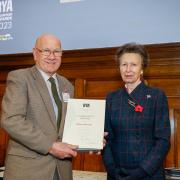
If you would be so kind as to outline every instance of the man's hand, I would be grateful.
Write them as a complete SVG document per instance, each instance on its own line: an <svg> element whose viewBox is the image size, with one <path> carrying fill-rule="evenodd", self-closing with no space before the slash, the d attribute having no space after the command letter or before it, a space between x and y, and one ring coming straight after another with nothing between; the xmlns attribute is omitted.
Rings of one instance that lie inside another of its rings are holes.
<svg viewBox="0 0 180 180"><path fill-rule="evenodd" d="M49 151L49 153L58 158L62 159L72 157L76 157L77 155L76 148L77 150L78 146L65 143L59 142L54 142L52 146Z"/></svg>

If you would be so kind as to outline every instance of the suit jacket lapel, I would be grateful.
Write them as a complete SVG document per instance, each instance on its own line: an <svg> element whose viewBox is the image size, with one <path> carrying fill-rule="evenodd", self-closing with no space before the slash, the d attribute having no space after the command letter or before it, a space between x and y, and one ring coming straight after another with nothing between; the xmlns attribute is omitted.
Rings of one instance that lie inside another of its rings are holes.
<svg viewBox="0 0 180 180"><path fill-rule="evenodd" d="M64 102L63 98L63 94L64 92L68 92L67 88L66 90L66 85L63 80L62 80L60 76L57 76L58 83L59 87L58 86L59 90L62 103L62 115L61 122L59 130L59 136L61 139L63 132L65 120L66 111L67 107L67 102Z"/></svg>
<svg viewBox="0 0 180 180"><path fill-rule="evenodd" d="M51 121L53 125L55 128L56 129L57 129L56 120L56 119L52 103L51 104L51 99L49 94L48 89L45 83L43 78L40 73L34 65L31 70L33 76L35 80L35 85L41 96L43 100L45 105Z"/></svg>

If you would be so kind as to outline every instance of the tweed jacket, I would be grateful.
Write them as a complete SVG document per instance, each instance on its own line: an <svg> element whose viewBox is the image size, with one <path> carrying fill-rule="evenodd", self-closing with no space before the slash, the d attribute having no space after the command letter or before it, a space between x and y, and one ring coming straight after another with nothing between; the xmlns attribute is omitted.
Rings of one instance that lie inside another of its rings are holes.
<svg viewBox="0 0 180 180"><path fill-rule="evenodd" d="M67 103L63 100L63 93L68 93L72 98L73 94L73 87L68 80L61 76L57 75L57 78L59 86L59 90L62 101L62 118L59 132L57 132L56 119L51 99L49 94L48 89L42 76L35 66L30 68L12 71L8 74L6 91L2 103L2 119L1 117L2 126L8 133L10 137L7 153L5 164L5 180L53 180L55 168L57 167L61 180L72 180L72 170L71 159L66 159L62 160L52 156L48 152L49 149L56 140L61 141L62 136Z"/></svg>
<svg viewBox="0 0 180 180"><path fill-rule="evenodd" d="M157 88L148 87L142 81L129 96L128 92L123 88L118 90L107 95L106 104L105 127L105 131L109 132L107 140L107 144L103 152L103 160L108 173L108 180L115 180L121 168L130 169L134 169L140 167L147 173L147 177L142 180L164 180L163 161L168 151L170 144L170 126L168 106L167 99L163 91ZM133 106L128 103L128 99L130 99L137 104L140 104L143 108L143 112L136 112Z"/></svg>

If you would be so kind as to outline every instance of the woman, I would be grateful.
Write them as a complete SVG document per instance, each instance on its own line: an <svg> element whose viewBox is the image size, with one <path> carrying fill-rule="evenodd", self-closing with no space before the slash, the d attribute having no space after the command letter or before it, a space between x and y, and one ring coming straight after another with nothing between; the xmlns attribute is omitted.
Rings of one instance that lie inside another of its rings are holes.
<svg viewBox="0 0 180 180"><path fill-rule="evenodd" d="M124 88L119 89L109 94L106 99L105 131L109 132L107 139L107 143L103 152L103 159L108 175L107 180L164 180L165 176L163 168L163 161L167 153L170 146L170 123L169 119L167 98L163 91L157 88L153 88L146 85L143 81L143 73L148 64L148 56L147 52L143 46L135 43L129 43L131 44L126 44L119 48L116 54L121 76L125 84Z"/></svg>

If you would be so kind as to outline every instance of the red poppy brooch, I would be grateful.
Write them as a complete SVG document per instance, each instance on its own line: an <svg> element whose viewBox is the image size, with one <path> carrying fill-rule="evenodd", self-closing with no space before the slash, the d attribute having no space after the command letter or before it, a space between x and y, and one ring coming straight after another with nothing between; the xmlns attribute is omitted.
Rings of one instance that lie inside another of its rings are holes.
<svg viewBox="0 0 180 180"><path fill-rule="evenodd" d="M128 104L134 107L135 112L142 112L143 111L143 107L140 105L132 101L133 100L128 99Z"/></svg>

